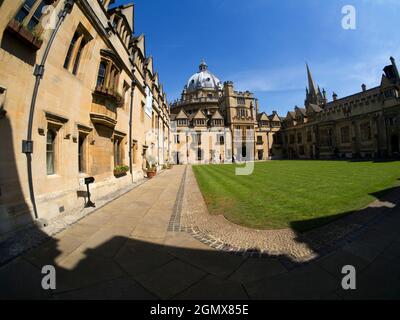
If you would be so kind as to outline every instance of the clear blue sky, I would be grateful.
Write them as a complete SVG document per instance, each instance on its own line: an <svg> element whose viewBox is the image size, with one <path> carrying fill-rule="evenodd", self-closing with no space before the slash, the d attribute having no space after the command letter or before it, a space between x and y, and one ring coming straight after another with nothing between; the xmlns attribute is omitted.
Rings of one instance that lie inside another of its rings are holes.
<svg viewBox="0 0 400 320"><path fill-rule="evenodd" d="M340 97L359 91L363 82L369 87L379 84L383 67L388 64L391 55L397 59L400 68L400 0L205 0L199 1L185 0L135 0L135 34L146 34L147 55L153 55L156 69L170 101L178 98L188 78L197 71L200 60L205 57L211 71L223 81L233 80L237 90L248 90L254 92L260 101L261 109L269 113L274 109L284 115L296 105L303 106L307 82L305 62L308 62L316 82L327 91L330 98L334 90ZM343 30L342 25L342 6L352 4L357 10L357 30ZM131 2L127 0L118 0L115 5Z"/></svg>

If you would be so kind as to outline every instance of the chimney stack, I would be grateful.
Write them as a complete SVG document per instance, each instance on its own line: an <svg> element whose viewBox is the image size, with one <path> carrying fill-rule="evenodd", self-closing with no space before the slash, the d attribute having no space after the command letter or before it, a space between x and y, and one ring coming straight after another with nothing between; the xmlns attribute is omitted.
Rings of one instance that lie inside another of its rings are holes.
<svg viewBox="0 0 400 320"><path fill-rule="evenodd" d="M333 97L333 101L336 101L338 96L334 91L332 97Z"/></svg>
<svg viewBox="0 0 400 320"><path fill-rule="evenodd" d="M367 88L365 84L362 84L361 88L362 86L362 90L364 93L367 89Z"/></svg>
<svg viewBox="0 0 400 320"><path fill-rule="evenodd" d="M259 100L257 99L255 99L255 103L256 115L260 114L259 113Z"/></svg>

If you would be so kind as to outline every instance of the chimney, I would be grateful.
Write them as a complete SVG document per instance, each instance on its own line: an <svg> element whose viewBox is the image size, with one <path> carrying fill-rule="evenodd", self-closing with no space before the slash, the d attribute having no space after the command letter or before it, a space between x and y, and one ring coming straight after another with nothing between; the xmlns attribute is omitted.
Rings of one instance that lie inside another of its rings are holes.
<svg viewBox="0 0 400 320"><path fill-rule="evenodd" d="M334 91L332 97L333 97L333 101L336 101L338 97L338 96Z"/></svg>
<svg viewBox="0 0 400 320"><path fill-rule="evenodd" d="M257 99L255 99L255 103L256 115L260 114L259 113L259 100Z"/></svg>
<svg viewBox="0 0 400 320"><path fill-rule="evenodd" d="M225 95L228 96L232 96L234 93L233 86L233 82L231 81L228 81L224 82L224 87Z"/></svg>
<svg viewBox="0 0 400 320"><path fill-rule="evenodd" d="M362 90L364 93L367 89L367 88L365 84L362 84L361 88L362 86Z"/></svg>

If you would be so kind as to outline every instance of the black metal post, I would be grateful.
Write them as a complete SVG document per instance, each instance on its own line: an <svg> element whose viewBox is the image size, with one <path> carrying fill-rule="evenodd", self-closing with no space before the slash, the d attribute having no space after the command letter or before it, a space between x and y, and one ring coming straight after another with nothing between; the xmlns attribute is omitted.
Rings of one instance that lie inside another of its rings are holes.
<svg viewBox="0 0 400 320"><path fill-rule="evenodd" d="M89 187L89 183L85 185L87 186L87 192L88 200L85 206L85 208L87 208L96 207L94 203L91 201L90 196L91 196Z"/></svg>
<svg viewBox="0 0 400 320"><path fill-rule="evenodd" d="M61 25L65 18L72 10L75 0L65 0L64 7L58 15L58 20L55 28L52 32L49 40L46 47L40 64L35 66L34 73L35 78L35 83L31 101L27 133L27 140L23 142L23 148L22 152L26 154L27 158L27 167L28 181L31 203L32 203L35 219L39 219L38 215L35 198L33 182L32 165L33 142L32 140L33 122L35 109L40 83L45 71L45 64L50 50L56 35Z"/></svg>
<svg viewBox="0 0 400 320"><path fill-rule="evenodd" d="M133 182L133 160L132 147L133 149L132 140L133 119L134 103L134 91L137 84L137 83L136 79L133 79L131 83L131 97L130 106L129 125L129 159L130 163L129 165L132 182ZM135 73L135 70L133 70L133 77Z"/></svg>

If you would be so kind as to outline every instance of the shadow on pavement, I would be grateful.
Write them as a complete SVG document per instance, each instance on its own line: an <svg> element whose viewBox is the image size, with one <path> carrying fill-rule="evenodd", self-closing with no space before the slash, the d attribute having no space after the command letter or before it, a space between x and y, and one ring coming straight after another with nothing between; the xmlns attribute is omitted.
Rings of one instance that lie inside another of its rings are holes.
<svg viewBox="0 0 400 320"><path fill-rule="evenodd" d="M64 232L49 239L41 245L0 268L0 299L229 299L320 299L365 298L400 298L400 247L398 227L400 223L398 208L400 188L395 188L375 193L375 197L389 206L370 207L336 221L336 231L356 225L352 238L341 239L336 247L326 248L323 240L329 240L330 234L322 228L305 233L298 232L298 241L305 243L312 249L318 259L308 263L297 262L285 255L260 258L217 251L205 246L185 233L168 233L164 241L134 239L130 237L135 225L126 224L98 230L94 228L107 213L101 210L72 226ZM341 290L341 267L347 264L355 264L360 272L360 290L352 294ZM56 268L56 290L47 291L42 289L42 268L47 264ZM302 222L292 222L294 230L303 230ZM343 215L326 218L335 220ZM379 223L379 217L388 217ZM373 226L365 231L364 226ZM324 235L321 242L321 231Z"/></svg>

